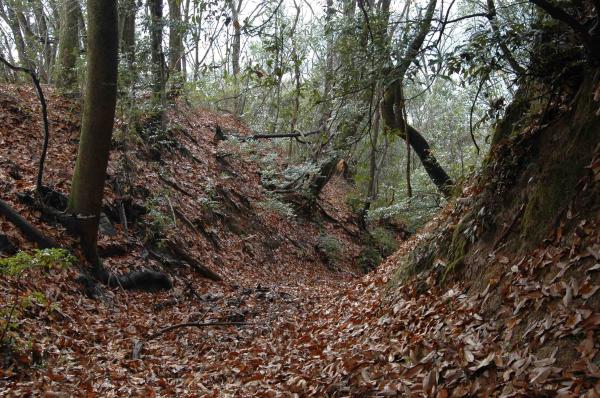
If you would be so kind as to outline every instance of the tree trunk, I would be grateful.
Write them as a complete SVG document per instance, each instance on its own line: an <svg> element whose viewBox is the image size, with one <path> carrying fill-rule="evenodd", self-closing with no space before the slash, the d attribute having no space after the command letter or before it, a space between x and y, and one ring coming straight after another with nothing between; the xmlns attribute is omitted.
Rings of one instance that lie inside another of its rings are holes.
<svg viewBox="0 0 600 398"><path fill-rule="evenodd" d="M369 157L369 178L367 196L361 214L360 224L362 229L365 229L366 225L366 217L372 203L376 199L377 175L377 159L380 123L380 119L379 112L376 112L375 117L372 134L371 133L370 141L371 147Z"/></svg>
<svg viewBox="0 0 600 398"><path fill-rule="evenodd" d="M27 55L25 43L20 28L20 26L17 15L14 10L9 6L4 10L0 3L0 14L12 31L19 59L19 63L24 67L31 69L32 65L31 61Z"/></svg>
<svg viewBox="0 0 600 398"><path fill-rule="evenodd" d="M75 215L84 255L95 267L100 267L97 252L98 225L104 189L115 111L117 87L118 49L118 21L116 0L88 0L89 31L88 42L87 77L83 116L78 154L69 198L68 213Z"/></svg>
<svg viewBox="0 0 600 398"><path fill-rule="evenodd" d="M388 88L384 96L381 107L382 116L386 127L395 132L402 138L406 140L408 138L410 145L419 158L431 180L445 197L449 197L451 193L451 189L453 182L432 153L429 144L419 131L405 121L401 111L402 107L402 97L400 93L400 83L398 81Z"/></svg>
<svg viewBox="0 0 600 398"><path fill-rule="evenodd" d="M228 0L228 4L231 14L231 21L233 28L232 52L231 56L232 62L232 73L234 80L235 90L234 115L240 115L242 101L240 97L239 77L240 71L241 34L241 27L239 19L239 14L242 4L242 0L238 0L236 5L236 0Z"/></svg>
<svg viewBox="0 0 600 398"><path fill-rule="evenodd" d="M151 20L150 32L151 34L151 56L153 80L152 88L154 105L158 110L152 120L153 128L162 130L164 126L164 111L165 89L165 64L164 55L162 47L163 11L163 0L148 0L150 10Z"/></svg>
<svg viewBox="0 0 600 398"><path fill-rule="evenodd" d="M41 59L39 73L41 80L46 83L49 81L50 68L52 59L52 50L49 38L49 31L47 21L46 23L47 18L45 14L41 0L30 0L30 3L33 10L36 22L38 34L43 47L41 53Z"/></svg>
<svg viewBox="0 0 600 398"><path fill-rule="evenodd" d="M78 39L78 19L79 5L77 0L65 0L61 12L60 32L59 39L59 49L57 71L57 77L56 82L58 87L63 90L70 91L76 89L77 81L76 64L79 50Z"/></svg>
<svg viewBox="0 0 600 398"><path fill-rule="evenodd" d="M179 94L183 88L182 85L183 81L182 72L183 45L182 36L181 4L181 0L168 0L170 17L169 28L169 75L171 78L171 93L175 95Z"/></svg>
<svg viewBox="0 0 600 398"><path fill-rule="evenodd" d="M135 25L137 8L134 0L121 0L120 4L121 4L119 17L120 29L120 50L129 68L129 73L131 73L132 66L135 59Z"/></svg>
<svg viewBox="0 0 600 398"><path fill-rule="evenodd" d="M78 44L81 51L86 52L87 50L87 32L85 20L80 2L77 0L77 9L76 7L77 15L77 24L79 32L79 38L80 40Z"/></svg>

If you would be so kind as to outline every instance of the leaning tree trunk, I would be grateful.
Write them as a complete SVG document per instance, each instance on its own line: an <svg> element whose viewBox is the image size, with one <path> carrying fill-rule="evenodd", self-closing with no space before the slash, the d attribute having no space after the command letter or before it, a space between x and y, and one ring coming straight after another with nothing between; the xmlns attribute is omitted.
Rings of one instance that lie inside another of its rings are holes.
<svg viewBox="0 0 600 398"><path fill-rule="evenodd" d="M65 0L61 12L61 16L59 40L59 49L57 71L57 77L56 82L58 87L68 91L74 89L77 83L76 64L79 50L78 39L78 19L79 5L77 0Z"/></svg>
<svg viewBox="0 0 600 398"><path fill-rule="evenodd" d="M100 266L97 254L98 225L102 202L116 105L118 56L118 29L116 0L88 0L88 13L89 17L87 75L83 117L78 154L72 184L68 208L68 212L75 216L78 231L80 235L82 249L86 259L96 267Z"/></svg>
<svg viewBox="0 0 600 398"><path fill-rule="evenodd" d="M444 169L439 163L433 154L427 141L419 131L405 121L401 111L402 107L402 97L400 91L400 83L396 82L386 91L381 107L383 119L386 127L391 130L396 132L402 139L408 139L410 145L419 158L428 175L439 191L446 197L450 197L453 182Z"/></svg>

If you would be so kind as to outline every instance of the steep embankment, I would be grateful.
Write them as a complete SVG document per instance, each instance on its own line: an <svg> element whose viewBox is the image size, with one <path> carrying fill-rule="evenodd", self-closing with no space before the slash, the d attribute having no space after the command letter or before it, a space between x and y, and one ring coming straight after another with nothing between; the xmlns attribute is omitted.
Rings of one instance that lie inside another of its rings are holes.
<svg viewBox="0 0 600 398"><path fill-rule="evenodd" d="M322 300L299 320L283 324L270 337L289 349L273 352L259 373L260 383L245 387L246 394L261 394L273 388L306 394L340 396L598 396L600 376L599 356L600 306L600 172L599 73L590 70L573 94L536 112L534 103L528 114L520 113L528 127L519 131L498 130L497 144L482 173L428 225L374 273L335 296ZM254 343L267 352L274 343L263 341Z"/></svg>
<svg viewBox="0 0 600 398"><path fill-rule="evenodd" d="M256 142L216 141L215 136L216 127L242 136L250 134L248 130L233 118L180 106L169 111L168 134L142 138L130 131L141 126L128 126L127 110L118 122L108 172L104 226L101 230L100 251L105 254L107 267L117 271L142 265L158 266L155 259L146 259L144 249L150 244L170 242L189 251L198 261L231 281L244 277L273 282L272 275L289 275L292 283L300 274L312 277L324 269L314 249L320 235L332 235L347 249L340 253L339 265L353 273L352 261L360 249L357 240L358 230L346 213L345 204L339 202L335 188L345 190L351 187L335 184L323 195L323 207L334 209L326 203L335 202L339 210L333 217L346 217L337 223L316 214L316 221L285 217L286 208L263 189L260 182L262 160L267 157L271 167L279 162L265 147ZM0 94L3 115L1 165L2 199L13 205L34 223L36 215L18 201L19 193L33 189L41 143L41 137L37 101L31 90L21 87L4 87ZM79 104L50 93L51 138L44 184L67 195L76 154L79 124ZM72 247L74 242L59 226L35 222L47 235ZM19 248L28 248L28 244L19 235L9 234ZM297 272L289 273L287 265L307 262ZM114 259L113 254L126 254L125 258ZM126 228L120 210L125 213Z"/></svg>
<svg viewBox="0 0 600 398"><path fill-rule="evenodd" d="M497 144L481 174L427 226L375 272L343 290L318 299L312 308L278 324L268 336L258 338L240 356L221 358L231 371L217 389L242 396L276 396L275 391L317 396L564 396L598 396L600 392L600 172L599 73L590 70L572 94L547 106L533 103L528 112L516 116L528 127L513 132L502 125L496 135ZM244 358L254 358L257 351L264 354L249 367Z"/></svg>

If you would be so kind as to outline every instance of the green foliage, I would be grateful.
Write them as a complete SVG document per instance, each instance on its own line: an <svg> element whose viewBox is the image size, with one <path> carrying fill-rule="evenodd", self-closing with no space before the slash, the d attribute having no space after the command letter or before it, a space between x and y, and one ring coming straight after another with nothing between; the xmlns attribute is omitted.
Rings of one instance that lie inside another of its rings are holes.
<svg viewBox="0 0 600 398"><path fill-rule="evenodd" d="M345 203L351 208L353 213L358 214L359 214L362 209L364 204L364 200L359 194L355 192L351 192L346 198Z"/></svg>
<svg viewBox="0 0 600 398"><path fill-rule="evenodd" d="M220 204L214 183L212 181L208 181L205 186L204 189L205 196L198 198L198 202L204 210L211 212L218 211L220 208Z"/></svg>
<svg viewBox="0 0 600 398"><path fill-rule="evenodd" d="M166 199L159 196L149 198L145 203L145 207L148 209L147 218L147 224L150 234L148 237L151 240L155 240L164 236L166 230L175 227L175 221L173 217L166 213L163 209L165 205Z"/></svg>
<svg viewBox="0 0 600 398"><path fill-rule="evenodd" d="M258 206L263 209L273 211L285 217L290 219L295 217L294 209L291 205L282 201L274 195L267 195L266 199L258 203Z"/></svg>
<svg viewBox="0 0 600 398"><path fill-rule="evenodd" d="M392 232L382 227L377 227L371 231L371 235L374 245L384 258L394 253L398 246L396 241Z"/></svg>
<svg viewBox="0 0 600 398"><path fill-rule="evenodd" d="M342 246L338 239L333 236L323 232L319 236L317 240L317 250L324 256L326 261L329 266L333 266L340 260L342 252Z"/></svg>
<svg viewBox="0 0 600 398"><path fill-rule="evenodd" d="M384 258L389 256L394 253L397 248L397 243L392 232L383 227L377 227L370 231L364 240L364 247L359 255L358 263L364 272L368 272L376 268L382 262Z"/></svg>
<svg viewBox="0 0 600 398"><path fill-rule="evenodd" d="M365 273L366 273L376 268L383 260L381 254L377 248L371 245L366 245L362 250L359 255L358 260L358 264Z"/></svg>
<svg viewBox="0 0 600 398"><path fill-rule="evenodd" d="M75 264L76 258L70 254L67 250L54 248L52 249L37 249L31 254L24 252L20 252L11 257L0 259L0 275L14 276L19 274L23 271L28 269L39 268L47 270L57 268L65 268Z"/></svg>

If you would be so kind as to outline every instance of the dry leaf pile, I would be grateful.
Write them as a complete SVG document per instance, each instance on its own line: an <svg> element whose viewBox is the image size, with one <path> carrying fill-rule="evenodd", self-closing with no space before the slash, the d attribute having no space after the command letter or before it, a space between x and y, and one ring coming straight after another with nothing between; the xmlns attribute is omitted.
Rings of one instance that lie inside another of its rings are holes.
<svg viewBox="0 0 600 398"><path fill-rule="evenodd" d="M409 240L376 271L359 279L349 265L336 272L325 267L314 252L314 240L319 231L313 223L285 218L255 205L265 197L260 187L257 163L245 155L217 157L217 152L230 150L213 144L211 127L215 123L233 130L245 131L236 121L201 111L171 116L187 131L176 139L194 158L176 151L155 164L145 159L147 148L129 149L133 183L169 200L159 202L166 215L172 205L191 221L192 227L174 216L177 226L168 237L188 248L199 260L225 277L222 283L210 283L186 269L169 270L176 283L173 292L153 294L112 291L104 301L87 299L74 281L77 270L32 271L25 279L0 281L0 295L6 303L15 295L41 291L45 299L27 308L19 319L16 360L0 370L0 395L93 396L237 396L241 397L314 396L413 396L420 397L515 396L600 396L599 328L600 319L600 238L598 220L585 220L547 245L523 255L490 251L481 253L489 267L502 267L502 277L486 280L486 289L474 289L464 282L439 285L435 269L399 286L393 274L415 247L428 241L456 204L452 204L424 229ZM10 201L32 221L37 216L14 200L15 193L31 185L35 168L35 129L25 123L35 115L18 116L27 103L35 110L33 94L19 92L17 100L4 89L0 94L0 114L10 114L11 132L1 125L0 180L4 186L2 199ZM78 122L61 122L69 112L62 108L52 108L52 117L54 134L47 181L68 193L69 172L75 155L74 142L65 141ZM130 243L130 253L107 259L107 267L124 270L141 266L161 268L144 254L143 238L117 227L117 235L102 238L102 245ZM132 359L133 345L163 327L182 322L246 322L246 325L208 328L180 328L146 343L140 359ZM346 224L351 216L339 199L345 186L337 182L324 195L324 208ZM198 199L209 197L212 191L230 207L211 219ZM348 264L360 246L334 224L326 224L327 231L345 241ZM61 229L36 222L41 229L66 244L75 244ZM28 244L2 219L1 229L23 248ZM109 174L117 177L124 155L116 154L111 161ZM9 177L11 163L23 176L20 180ZM232 230L235 223L247 233L244 237ZM109 203L117 194L111 189L106 192ZM54 97L52 103L71 106ZM598 177L597 160L591 167Z"/></svg>

